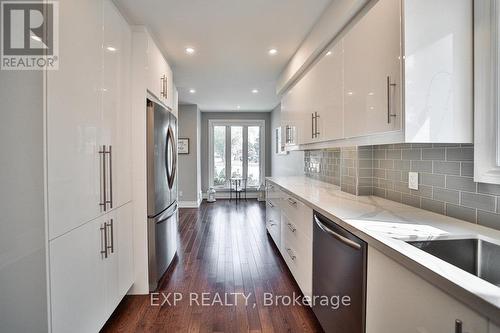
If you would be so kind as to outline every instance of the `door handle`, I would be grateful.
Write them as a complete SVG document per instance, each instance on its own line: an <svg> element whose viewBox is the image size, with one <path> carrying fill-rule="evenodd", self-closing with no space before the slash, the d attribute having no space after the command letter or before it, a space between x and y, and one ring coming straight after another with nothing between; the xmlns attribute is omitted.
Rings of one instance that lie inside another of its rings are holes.
<svg viewBox="0 0 500 333"><path fill-rule="evenodd" d="M319 130L318 129L318 118L320 118L319 114L316 111L315 113L315 138L317 138L320 134Z"/></svg>
<svg viewBox="0 0 500 333"><path fill-rule="evenodd" d="M110 223L105 223L106 231L108 226L109 228L110 226L110 240L111 244L106 246L106 249L110 249L110 252L113 253L114 253L114 220L112 219L110 219Z"/></svg>
<svg viewBox="0 0 500 333"><path fill-rule="evenodd" d="M100 187L101 187L101 192L102 190L101 197L102 201L99 204L99 206L103 207L103 211L106 212L107 208L107 204L106 185L107 181L106 180L106 146L103 145L101 149L100 151L99 149L99 154L101 161L101 179L102 183Z"/></svg>
<svg viewBox="0 0 500 333"><path fill-rule="evenodd" d="M295 233L296 229L291 223L287 223L288 228L293 232L291 233Z"/></svg>
<svg viewBox="0 0 500 333"><path fill-rule="evenodd" d="M311 113L312 118L311 119L311 128L312 138L315 138L315 117L314 113Z"/></svg>
<svg viewBox="0 0 500 333"><path fill-rule="evenodd" d="M361 245L337 233L331 230L322 223L319 220L315 214L314 218L315 222L322 231L330 235L346 245L351 247L357 250L361 250Z"/></svg>
<svg viewBox="0 0 500 333"><path fill-rule="evenodd" d="M291 259L294 260L296 259L296 257L293 253L293 252L290 248L286 248L286 250Z"/></svg>
<svg viewBox="0 0 500 333"><path fill-rule="evenodd" d="M109 202L111 210L113 207L113 176L112 157L112 147L110 144L108 153L106 154L109 154L109 163L108 161L109 169L109 201L107 202L108 204Z"/></svg>
<svg viewBox="0 0 500 333"><path fill-rule="evenodd" d="M107 243L107 236L106 227L105 225L101 225L100 229L101 237L101 247L100 254L104 256L104 258L107 258L108 256L107 248L108 250ZM104 233L104 238L103 236Z"/></svg>
<svg viewBox="0 0 500 333"><path fill-rule="evenodd" d="M391 83L390 78L390 76L387 76L387 119L387 123L390 124L391 122L391 117L396 117L397 115L392 113L391 108L391 87L395 87L396 85L396 83Z"/></svg>

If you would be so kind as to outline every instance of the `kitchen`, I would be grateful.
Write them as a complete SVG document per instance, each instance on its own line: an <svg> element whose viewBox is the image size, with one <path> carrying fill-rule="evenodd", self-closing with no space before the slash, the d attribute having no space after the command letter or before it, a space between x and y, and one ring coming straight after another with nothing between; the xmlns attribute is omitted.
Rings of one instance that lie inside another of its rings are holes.
<svg viewBox="0 0 500 333"><path fill-rule="evenodd" d="M0 230L0 332L167 332L190 331L231 332L455 332L500 333L500 109L498 100L500 7L497 0L319 0L211 2L189 1L78 0L2 1L2 66L0 72L2 168L2 219Z"/></svg>

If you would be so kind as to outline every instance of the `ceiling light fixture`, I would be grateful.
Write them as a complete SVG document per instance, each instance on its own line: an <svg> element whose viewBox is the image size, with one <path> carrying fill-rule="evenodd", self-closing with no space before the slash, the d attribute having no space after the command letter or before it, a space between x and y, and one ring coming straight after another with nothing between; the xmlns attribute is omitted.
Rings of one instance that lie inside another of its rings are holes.
<svg viewBox="0 0 500 333"><path fill-rule="evenodd" d="M107 49L107 50L111 52L114 52L118 50L116 48L112 46L109 46L105 48Z"/></svg>
<svg viewBox="0 0 500 333"><path fill-rule="evenodd" d="M332 51L328 51L326 54L326 56L330 56L332 53Z"/></svg>
<svg viewBox="0 0 500 333"><path fill-rule="evenodd" d="M239 105L237 105L237 109L240 109L242 107Z"/></svg>
<svg viewBox="0 0 500 333"><path fill-rule="evenodd" d="M273 48L271 49L267 52L271 55L276 55L278 53L277 49Z"/></svg>
<svg viewBox="0 0 500 333"><path fill-rule="evenodd" d="M196 90L195 89L191 89L190 88L189 93L194 94L196 93Z"/></svg>
<svg viewBox="0 0 500 333"><path fill-rule="evenodd" d="M191 55L195 53L195 49L191 47L187 47L185 50L185 52L189 55Z"/></svg>
<svg viewBox="0 0 500 333"><path fill-rule="evenodd" d="M252 92L253 94L257 94L259 91L257 89L253 89Z"/></svg>

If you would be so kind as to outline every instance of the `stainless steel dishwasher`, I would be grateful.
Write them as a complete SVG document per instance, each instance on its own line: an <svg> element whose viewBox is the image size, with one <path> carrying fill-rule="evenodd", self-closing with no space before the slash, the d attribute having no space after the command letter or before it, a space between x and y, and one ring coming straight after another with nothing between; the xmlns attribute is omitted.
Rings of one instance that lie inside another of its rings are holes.
<svg viewBox="0 0 500 333"><path fill-rule="evenodd" d="M366 282L367 244L363 241L327 218L314 211L313 252L313 301L312 308L324 331L328 333L365 333L366 291Z"/></svg>

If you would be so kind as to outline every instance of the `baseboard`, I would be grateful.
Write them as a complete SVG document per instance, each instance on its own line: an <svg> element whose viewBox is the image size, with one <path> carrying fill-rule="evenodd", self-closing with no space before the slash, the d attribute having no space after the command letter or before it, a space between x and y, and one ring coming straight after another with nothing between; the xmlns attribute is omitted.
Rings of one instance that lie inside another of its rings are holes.
<svg viewBox="0 0 500 333"><path fill-rule="evenodd" d="M201 201L180 201L178 202L179 208L198 208L201 203Z"/></svg>
<svg viewBox="0 0 500 333"><path fill-rule="evenodd" d="M216 192L215 197L217 199L228 199L230 198L230 194L231 193L223 191L225 192ZM254 199L258 198L258 192L256 191L247 192L247 199ZM207 199L207 194L205 191L203 194L203 199ZM242 199L246 196L242 193L241 195ZM234 192L232 197L234 200L235 196L235 195Z"/></svg>

